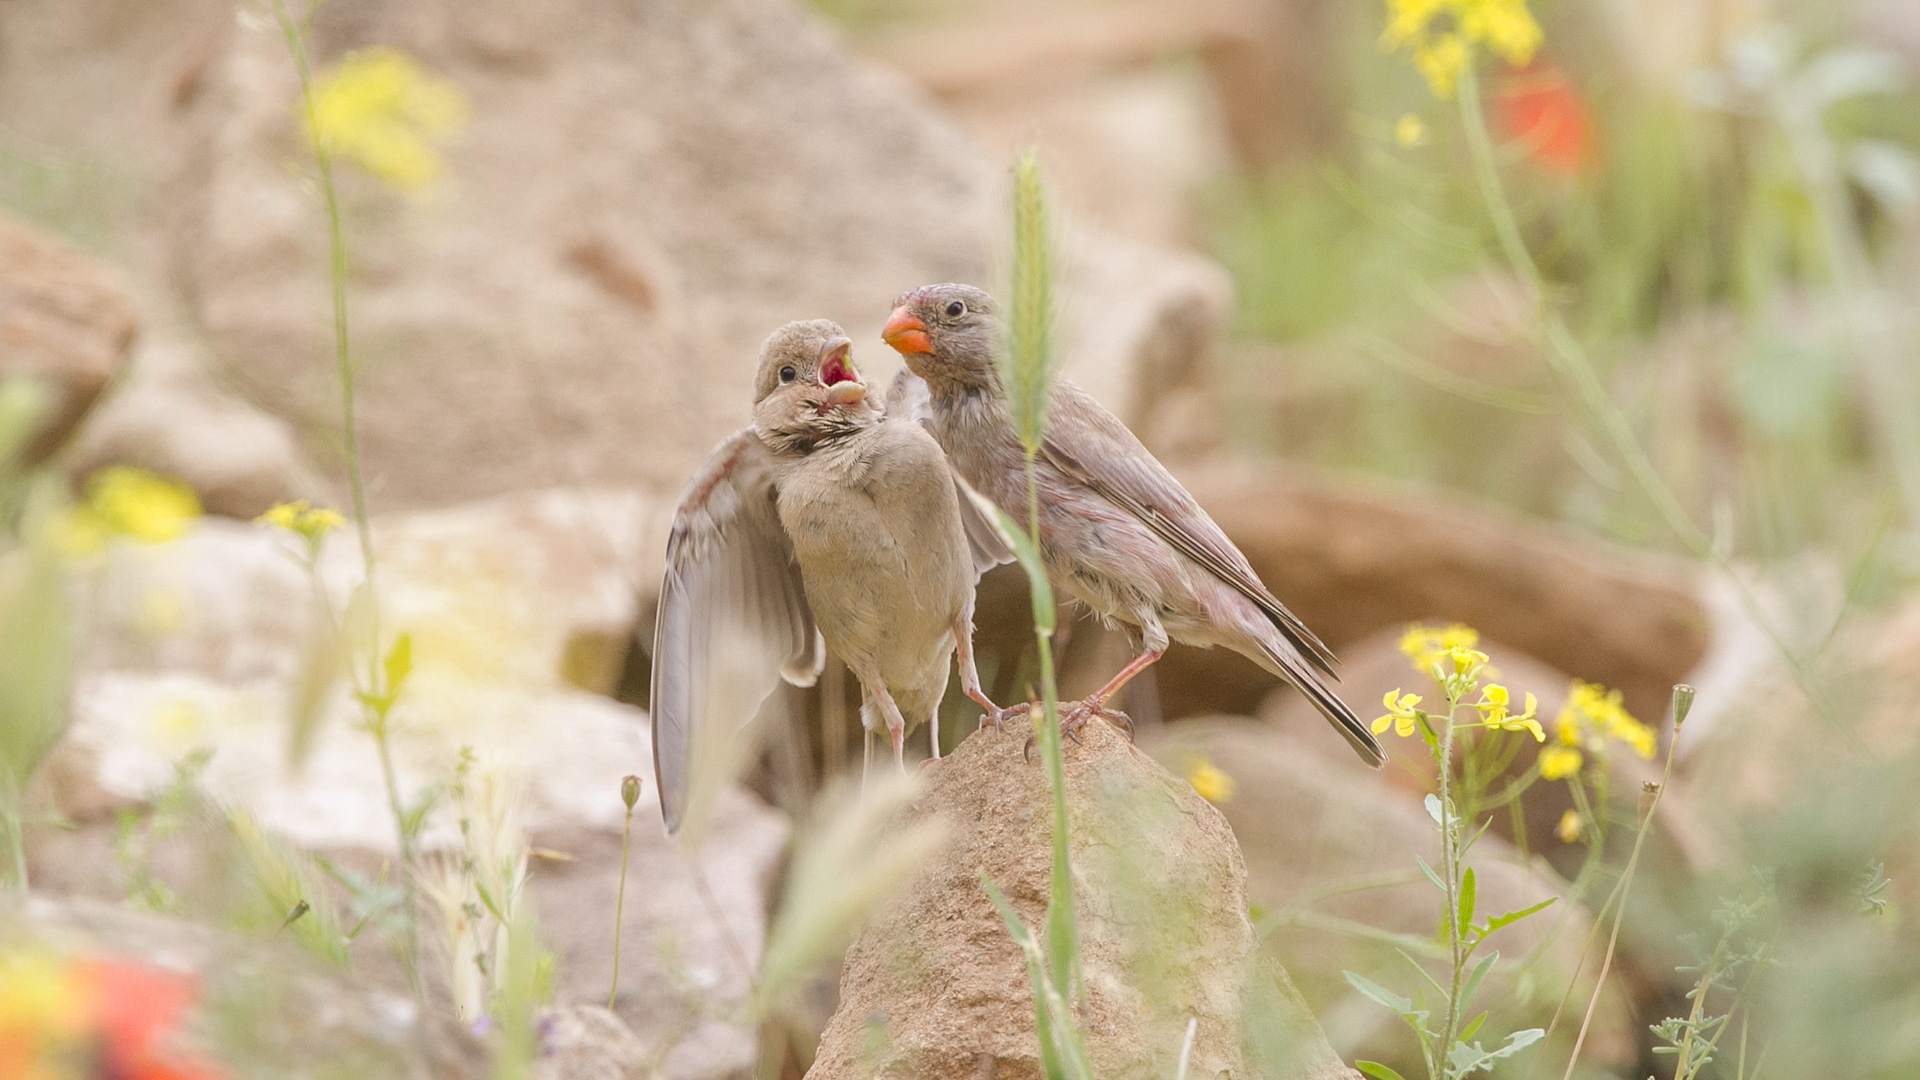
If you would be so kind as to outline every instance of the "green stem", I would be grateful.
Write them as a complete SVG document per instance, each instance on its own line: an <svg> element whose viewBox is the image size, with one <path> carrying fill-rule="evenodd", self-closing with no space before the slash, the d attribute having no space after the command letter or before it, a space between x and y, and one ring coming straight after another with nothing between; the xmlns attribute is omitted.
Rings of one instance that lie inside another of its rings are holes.
<svg viewBox="0 0 1920 1080"><path fill-rule="evenodd" d="M1449 691L1446 724L1441 736L1437 763L1443 854L1446 907L1451 973L1445 1018L1437 1046L1437 1060L1430 1064L1430 1074L1438 1080L1445 1080L1447 1056L1453 1044L1463 1003L1459 1001L1467 959L1459 915L1459 899L1462 886L1461 850L1458 829L1459 816L1454 812L1451 796L1452 755L1455 737L1458 696Z"/></svg>
<svg viewBox="0 0 1920 1080"><path fill-rule="evenodd" d="M1048 956L1051 976L1064 995L1084 1006L1085 988L1079 976L1079 955L1070 863L1070 824L1065 788L1063 750L1058 714L1058 697L1051 642L1056 627L1051 586L1042 573L1029 582L1035 592L1036 636L1043 711L1043 718L1036 736L1048 776L1052 807L1052 863L1048 929ZM1035 459L1037 447L1026 452L1026 474L1028 493L1028 532L1036 551L1040 550L1039 501Z"/></svg>
<svg viewBox="0 0 1920 1080"><path fill-rule="evenodd" d="M1614 911L1613 922L1599 974L1562 1080L1571 1080L1595 1011L1609 973L1637 865L1650 824L1669 784L1680 722L1676 719L1666 755L1661 778L1638 821L1634 844L1617 888L1618 902Z"/></svg>
<svg viewBox="0 0 1920 1080"><path fill-rule="evenodd" d="M624 901L630 848L632 813L630 808L626 814L623 836L619 886L617 893L615 930L613 948L613 972L607 1007L611 1011L614 1007L618 987L620 970Z"/></svg>
<svg viewBox="0 0 1920 1080"><path fill-rule="evenodd" d="M355 376L350 344L347 289L349 266L347 245L335 182L330 145L320 129L304 32L293 20L283 0L274 0L274 11L294 60L300 85L302 107L315 152L320 186L328 224L331 296L336 367L341 393L343 446L356 529L361 548L369 627L365 679L358 679L372 696L385 696L390 688L385 687L379 652L379 608L376 585L376 563L358 445L355 400ZM414 853L392 760L384 712L367 705L367 726L378 748L387 795L398 835L405 910L407 966L417 995L422 989L418 968L418 908Z"/></svg>
<svg viewBox="0 0 1920 1080"><path fill-rule="evenodd" d="M1824 721L1839 726L1807 666L1788 645L1748 586L1706 534L1696 526L1648 458L1624 413L1615 405L1575 335L1548 301L1546 282L1526 246L1500 179L1482 108L1474 65L1465 64L1458 89L1461 118L1478 183L1505 258L1531 294L1546 342L1548 362L1607 440L1674 536L1690 554L1708 563L1734 585L1745 614L1764 634L1789 667L1804 696ZM1857 750L1866 747L1855 731L1844 729Z"/></svg>
<svg viewBox="0 0 1920 1080"><path fill-rule="evenodd" d="M8 783L7 790L0 793L0 823L4 823L10 851L14 882L21 893L29 891L29 875L24 850L24 833L17 794Z"/></svg>

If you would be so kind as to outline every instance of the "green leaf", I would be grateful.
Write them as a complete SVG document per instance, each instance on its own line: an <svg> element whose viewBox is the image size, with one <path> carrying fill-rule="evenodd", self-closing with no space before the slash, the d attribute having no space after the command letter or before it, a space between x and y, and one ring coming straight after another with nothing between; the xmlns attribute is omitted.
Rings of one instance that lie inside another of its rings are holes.
<svg viewBox="0 0 1920 1080"><path fill-rule="evenodd" d="M1483 1049L1478 1043L1468 1044L1463 1041L1457 1041L1448 1053L1448 1064L1451 1075L1461 1077L1478 1070L1490 1070L1495 1063L1512 1055L1544 1037L1544 1029L1535 1028L1514 1032L1508 1036L1508 1042L1503 1046L1493 1050Z"/></svg>
<svg viewBox="0 0 1920 1080"><path fill-rule="evenodd" d="M1468 1023L1459 1036L1459 1040L1464 1041L1470 1039L1476 1034L1487 1019L1491 1013L1484 1011Z"/></svg>
<svg viewBox="0 0 1920 1080"><path fill-rule="evenodd" d="M1549 898L1537 904L1490 918L1485 926L1480 932L1480 936L1484 937L1499 929L1517 922L1552 905L1558 898Z"/></svg>
<svg viewBox="0 0 1920 1080"><path fill-rule="evenodd" d="M398 698L401 688L413 668L410 632L402 632L395 639L384 660L384 681L383 696L389 707Z"/></svg>
<svg viewBox="0 0 1920 1080"><path fill-rule="evenodd" d="M1356 1060L1353 1065L1358 1071L1375 1080L1405 1080L1400 1074L1389 1066L1376 1062L1365 1060Z"/></svg>
<svg viewBox="0 0 1920 1080"><path fill-rule="evenodd" d="M1350 985L1364 996L1404 1018L1412 1017L1415 1013L1414 1003L1409 999L1396 994L1351 971L1343 971L1342 974Z"/></svg>
<svg viewBox="0 0 1920 1080"><path fill-rule="evenodd" d="M995 506L994 513L1003 532L1028 579L1032 596L1036 628L1050 634L1056 627L1057 616L1050 584L1040 552L1024 528L1006 512Z"/></svg>
<svg viewBox="0 0 1920 1080"><path fill-rule="evenodd" d="M1472 867L1467 867L1464 872L1461 883L1458 905L1458 919L1457 928L1462 935L1472 924L1476 906L1476 894L1477 890L1475 872Z"/></svg>
<svg viewBox="0 0 1920 1080"><path fill-rule="evenodd" d="M1425 875L1435 886L1443 892L1447 891L1446 884L1436 872L1421 857L1416 855L1416 862Z"/></svg>
<svg viewBox="0 0 1920 1080"><path fill-rule="evenodd" d="M1475 968L1463 985L1460 997L1456 1003L1459 1009L1463 1011L1470 1005L1481 984L1498 959L1499 953L1495 951L1486 956ZM1470 1033L1463 1032L1460 1037L1464 1039L1470 1037Z"/></svg>

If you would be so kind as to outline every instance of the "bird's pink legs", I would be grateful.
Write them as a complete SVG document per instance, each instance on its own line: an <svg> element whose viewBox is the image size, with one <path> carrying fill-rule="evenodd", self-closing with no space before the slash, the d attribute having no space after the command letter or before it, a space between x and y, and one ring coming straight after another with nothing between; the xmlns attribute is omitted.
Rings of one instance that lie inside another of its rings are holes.
<svg viewBox="0 0 1920 1080"><path fill-rule="evenodd" d="M1131 738L1133 731L1132 721L1123 714L1106 708L1106 703L1129 682L1164 655L1165 647L1147 649L1132 660L1094 694L1074 705L1062 719L1062 731L1071 737L1092 716L1097 715L1123 725Z"/></svg>
<svg viewBox="0 0 1920 1080"><path fill-rule="evenodd" d="M963 692L972 700L983 708L987 714L982 720L983 725L1003 711L985 695L981 685L973 653L971 638L971 616L970 610L955 619L952 629Z"/></svg>
<svg viewBox="0 0 1920 1080"><path fill-rule="evenodd" d="M850 663L868 698L877 702L887 727L896 763L901 772L905 773L904 754L905 721L878 672L870 663L855 666Z"/></svg>

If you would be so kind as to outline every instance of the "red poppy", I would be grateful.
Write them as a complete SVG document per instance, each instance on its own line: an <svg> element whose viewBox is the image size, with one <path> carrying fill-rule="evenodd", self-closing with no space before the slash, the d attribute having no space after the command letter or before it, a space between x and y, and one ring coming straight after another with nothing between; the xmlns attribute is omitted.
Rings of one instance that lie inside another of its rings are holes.
<svg viewBox="0 0 1920 1080"><path fill-rule="evenodd" d="M1592 141L1586 106L1562 71L1549 63L1536 62L1503 78L1495 92L1499 119L1505 138L1524 147L1531 158L1547 171L1566 176L1577 175L1586 162Z"/></svg>
<svg viewBox="0 0 1920 1080"><path fill-rule="evenodd" d="M101 1075L109 1080L225 1080L225 1074L212 1064L184 1053L173 1041L176 1030L195 1004L197 979L138 964L114 960L88 960L76 964L73 973L91 1000L94 1024L99 1037Z"/></svg>

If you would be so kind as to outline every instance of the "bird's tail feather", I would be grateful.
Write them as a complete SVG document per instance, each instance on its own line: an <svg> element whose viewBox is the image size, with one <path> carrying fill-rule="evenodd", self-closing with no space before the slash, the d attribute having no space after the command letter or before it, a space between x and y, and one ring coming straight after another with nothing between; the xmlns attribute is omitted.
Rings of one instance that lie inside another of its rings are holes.
<svg viewBox="0 0 1920 1080"><path fill-rule="evenodd" d="M1383 748L1375 736L1346 703L1327 687L1318 674L1286 643L1263 640L1256 661L1300 690L1368 764L1376 768L1382 767L1386 760Z"/></svg>

